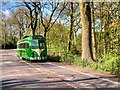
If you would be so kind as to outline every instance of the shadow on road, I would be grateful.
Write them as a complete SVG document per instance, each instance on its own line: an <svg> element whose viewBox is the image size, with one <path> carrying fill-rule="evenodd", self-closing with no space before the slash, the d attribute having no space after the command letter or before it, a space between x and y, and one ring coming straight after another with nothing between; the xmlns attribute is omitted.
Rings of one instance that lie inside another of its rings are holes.
<svg viewBox="0 0 120 90"><path fill-rule="evenodd" d="M2 87L3 89L8 88L17 88L15 87L20 88L24 87L28 88L36 86L38 89L38 87L41 88L41 87L44 88L49 87L47 88L55 86L56 88L56 85L58 89L59 87L59 86L64 84L65 86L65 83L73 83L71 82L75 83L79 82L83 83L83 81L87 81L85 82L84 83L84 84L88 82L88 80L99 80L99 78L93 78L95 77L91 78L86 78L82 79L70 80L53 80L49 81L35 80L19 80L15 79L3 80L2 83ZM102 84L103 86L103 84L109 86L110 86L111 83L103 81L99 81L101 82L98 82L98 84ZM95 88L96 88L100 87L98 86L97 85L94 81L90 81L93 83L89 84L89 85ZM86 86L85 88L87 88Z"/></svg>

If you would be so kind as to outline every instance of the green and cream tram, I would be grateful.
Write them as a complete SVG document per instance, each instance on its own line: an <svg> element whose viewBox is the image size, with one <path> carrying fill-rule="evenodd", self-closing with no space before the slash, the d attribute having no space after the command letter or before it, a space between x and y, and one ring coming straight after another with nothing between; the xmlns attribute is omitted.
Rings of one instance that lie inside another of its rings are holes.
<svg viewBox="0 0 120 90"><path fill-rule="evenodd" d="M17 42L17 48L16 53L17 51L17 56L18 56L24 59L32 61L30 60L43 60L47 58L47 51L46 42L46 38L42 36L25 36L25 37Z"/></svg>

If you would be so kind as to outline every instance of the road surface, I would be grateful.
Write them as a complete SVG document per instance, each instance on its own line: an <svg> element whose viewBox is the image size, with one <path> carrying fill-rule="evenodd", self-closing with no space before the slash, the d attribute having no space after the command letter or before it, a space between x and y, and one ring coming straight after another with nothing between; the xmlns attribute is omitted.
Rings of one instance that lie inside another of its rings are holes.
<svg viewBox="0 0 120 90"><path fill-rule="evenodd" d="M118 87L119 83L108 79L99 77L94 74L92 74L85 72L80 71L74 67L68 66L69 65L64 65L53 62L28 62L17 57L15 49L14 50L10 49L8 50L0 50L0 56L1 60L2 60L0 65L1 67L2 75L1 73L2 78L1 79L1 84L2 82L1 88L38 88L67 88L65 89L74 88L72 89L79 88L86 88L92 90L90 89L103 88L111 88L118 89Z"/></svg>

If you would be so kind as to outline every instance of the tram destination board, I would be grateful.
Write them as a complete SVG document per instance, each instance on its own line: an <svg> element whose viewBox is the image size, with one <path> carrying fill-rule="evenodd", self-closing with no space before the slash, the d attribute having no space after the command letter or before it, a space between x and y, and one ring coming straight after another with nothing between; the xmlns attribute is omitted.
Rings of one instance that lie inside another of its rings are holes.
<svg viewBox="0 0 120 90"><path fill-rule="evenodd" d="M33 36L34 39L40 39L44 36L38 35Z"/></svg>

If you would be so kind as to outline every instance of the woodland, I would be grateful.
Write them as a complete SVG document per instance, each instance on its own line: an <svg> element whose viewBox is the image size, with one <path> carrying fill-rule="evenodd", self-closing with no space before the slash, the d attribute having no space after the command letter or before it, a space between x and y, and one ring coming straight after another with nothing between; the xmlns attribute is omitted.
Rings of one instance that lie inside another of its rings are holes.
<svg viewBox="0 0 120 90"><path fill-rule="evenodd" d="M99 70L97 71L113 74L119 75L120 73L120 69L119 71L120 65L120 42L119 44L120 38L120 2L51 2L47 1L49 2L14 2L14 5L9 5L10 2L2 2L2 8L7 8L8 12L9 10L9 15L5 15L7 14L1 10L0 25L0 32L2 32L2 34L0 34L1 49L15 49L17 41L21 39L25 36L36 35L41 35L45 37L46 37L47 41L48 57L51 61L59 61L67 64L71 64L84 68L88 68L94 70Z"/></svg>

